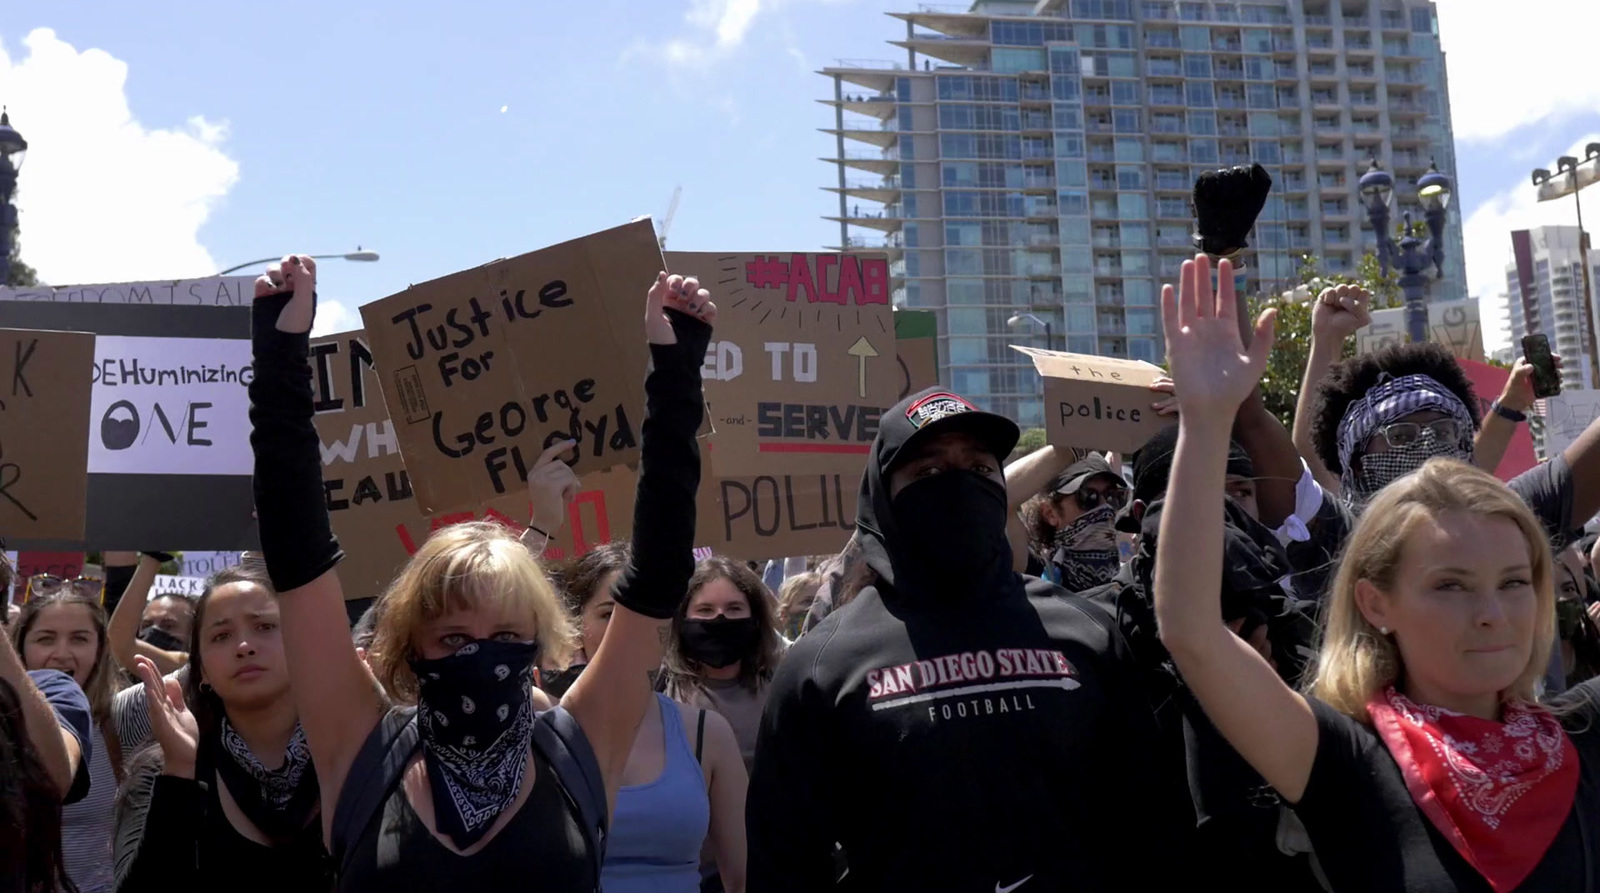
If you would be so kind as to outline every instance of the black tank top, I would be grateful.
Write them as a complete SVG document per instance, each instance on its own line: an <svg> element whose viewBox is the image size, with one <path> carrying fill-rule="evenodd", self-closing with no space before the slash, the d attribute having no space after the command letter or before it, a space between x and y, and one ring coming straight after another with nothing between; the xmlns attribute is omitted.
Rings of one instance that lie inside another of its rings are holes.
<svg viewBox="0 0 1600 893"><path fill-rule="evenodd" d="M479 852L467 857L453 852L432 835L411 806L402 785L397 785L386 801L380 818L366 829L356 843L338 890L347 893L406 893L410 891L463 890L556 893L591 893L598 889L582 828L551 767L533 750L536 779L530 795L510 821Z"/></svg>

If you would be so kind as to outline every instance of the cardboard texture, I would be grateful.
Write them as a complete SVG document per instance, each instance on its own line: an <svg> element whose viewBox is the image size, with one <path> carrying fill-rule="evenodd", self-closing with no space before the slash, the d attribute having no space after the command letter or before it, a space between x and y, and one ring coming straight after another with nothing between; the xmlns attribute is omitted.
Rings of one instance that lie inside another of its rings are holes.
<svg viewBox="0 0 1600 893"><path fill-rule="evenodd" d="M1469 360L1458 360L1471 382L1481 418L1488 418L1493 401L1501 394L1510 375L1508 370ZM1498 466L1494 471L1494 475L1505 482L1535 466L1538 461L1528 424L1518 424Z"/></svg>
<svg viewBox="0 0 1600 893"><path fill-rule="evenodd" d="M697 499L697 547L733 558L755 560L794 555L831 554L841 550L854 530L856 491L860 476L830 475L772 476L735 479L703 479ZM562 561L580 556L601 544L631 537L637 478L633 468L619 467L584 477L582 490L569 508L567 523L553 535L544 557Z"/></svg>
<svg viewBox="0 0 1600 893"><path fill-rule="evenodd" d="M896 340L896 351L902 377L902 385L897 400L939 383L937 329L936 315L933 311L895 310L894 317Z"/></svg>
<svg viewBox="0 0 1600 893"><path fill-rule="evenodd" d="M788 474L857 473L869 450L883 410L895 403L903 382L897 366L887 260L883 255L803 253L751 254L670 252L666 256L669 271L698 277L711 292L719 313L705 368L705 390L716 433L710 438L712 470L717 477L744 477L771 472L775 458Z"/></svg>
<svg viewBox="0 0 1600 893"><path fill-rule="evenodd" d="M446 276L361 307L363 322L402 456L421 509L429 513L476 509L520 490L522 480L547 445L569 437L580 442L574 468L582 474L637 460L644 401L642 384L649 355L641 327L643 297L663 267L652 223L645 219L552 247Z"/></svg>
<svg viewBox="0 0 1600 893"><path fill-rule="evenodd" d="M1047 441L1058 448L1085 448L1099 451L1112 450L1128 455L1139 448L1154 434L1171 424L1149 408L1153 400L1148 387L1164 373L1159 367L1145 362L1040 350L1013 345L1013 349L1031 357L1043 380Z"/></svg>
<svg viewBox="0 0 1600 893"><path fill-rule="evenodd" d="M90 409L95 366L95 336L88 333L0 329L0 418L0 528L13 548L28 549L28 543L43 541L83 541L86 532Z"/></svg>

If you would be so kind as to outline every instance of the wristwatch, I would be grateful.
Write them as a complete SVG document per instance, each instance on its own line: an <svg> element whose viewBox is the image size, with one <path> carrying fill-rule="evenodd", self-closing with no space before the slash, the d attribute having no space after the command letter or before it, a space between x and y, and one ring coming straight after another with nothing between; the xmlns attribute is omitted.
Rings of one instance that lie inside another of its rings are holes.
<svg viewBox="0 0 1600 893"><path fill-rule="evenodd" d="M1495 414L1514 423L1520 423L1527 421L1527 414L1505 407L1497 400L1491 405L1491 411Z"/></svg>

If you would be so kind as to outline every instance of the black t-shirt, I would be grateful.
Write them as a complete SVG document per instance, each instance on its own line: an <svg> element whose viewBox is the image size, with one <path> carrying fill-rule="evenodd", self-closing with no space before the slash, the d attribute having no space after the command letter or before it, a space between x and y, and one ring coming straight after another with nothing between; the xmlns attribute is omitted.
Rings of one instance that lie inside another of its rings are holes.
<svg viewBox="0 0 1600 893"><path fill-rule="evenodd" d="M834 843L841 843L848 866L841 890L1164 890L1165 871L1179 868L1192 820L1178 760L1161 759L1154 719L1138 686L1137 667L1112 619L1096 606L1043 581L1029 580L1026 594L952 604L909 604L870 588L793 645L775 677L761 727L747 804L750 890L811 891L834 885Z"/></svg>
<svg viewBox="0 0 1600 893"><path fill-rule="evenodd" d="M1489 885L1434 827L1413 800L1400 770L1376 731L1311 698L1319 733L1316 757L1304 795L1294 809L1305 826L1324 872L1335 893L1492 893ZM1532 893L1600 893L1600 735L1600 681L1591 681L1575 688L1554 701L1579 755L1580 779L1573 810L1541 862L1516 890Z"/></svg>
<svg viewBox="0 0 1600 893"><path fill-rule="evenodd" d="M339 880L338 890L354 893L457 890L487 893L509 893L520 890L561 891L592 891L597 883L582 826L556 774L535 747L529 767L536 775L531 792L515 814L480 850L467 857L450 850L431 833L418 816L400 784L391 791L382 811L355 842L346 871Z"/></svg>
<svg viewBox="0 0 1600 893"><path fill-rule="evenodd" d="M1291 576L1292 588L1298 597L1320 601L1328 590L1342 550L1357 520L1349 505L1331 494L1325 493L1322 503L1309 526L1310 539L1303 542L1292 542L1285 548L1293 571ZM1508 487L1520 496L1538 518L1558 551L1564 546L1563 538L1571 531L1574 494L1572 472L1564 456L1558 455L1548 461L1535 466L1507 482Z"/></svg>

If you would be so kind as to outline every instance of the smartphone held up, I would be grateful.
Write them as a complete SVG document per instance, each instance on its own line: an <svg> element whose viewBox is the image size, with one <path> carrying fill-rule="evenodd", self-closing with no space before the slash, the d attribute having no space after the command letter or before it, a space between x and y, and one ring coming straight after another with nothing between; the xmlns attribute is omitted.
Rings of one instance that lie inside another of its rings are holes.
<svg viewBox="0 0 1600 893"><path fill-rule="evenodd" d="M1548 337L1543 334L1530 334L1522 338L1523 356L1533 369L1533 384L1535 397L1541 399L1558 395L1561 391L1561 376L1556 368Z"/></svg>

